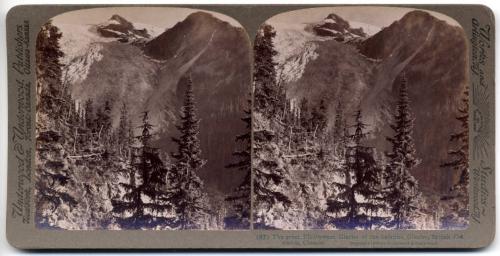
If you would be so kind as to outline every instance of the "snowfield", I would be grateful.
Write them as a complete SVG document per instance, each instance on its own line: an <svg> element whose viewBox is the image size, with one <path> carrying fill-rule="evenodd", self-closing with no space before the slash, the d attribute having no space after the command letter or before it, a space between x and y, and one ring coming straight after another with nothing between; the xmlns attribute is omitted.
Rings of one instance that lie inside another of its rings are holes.
<svg viewBox="0 0 500 256"><path fill-rule="evenodd" d="M95 25L82 25L68 24L58 23L53 25L55 25L59 28L63 35L60 41L61 49L65 54L62 60L62 64L68 65L74 58L79 57L86 54L89 50L92 44L110 42L115 41L115 39L102 37L96 33Z"/></svg>

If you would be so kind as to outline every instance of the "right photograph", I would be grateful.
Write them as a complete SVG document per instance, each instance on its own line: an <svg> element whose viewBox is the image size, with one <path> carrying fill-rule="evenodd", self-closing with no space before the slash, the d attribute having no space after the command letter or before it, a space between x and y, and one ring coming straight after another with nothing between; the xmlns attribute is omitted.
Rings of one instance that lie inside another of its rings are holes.
<svg viewBox="0 0 500 256"><path fill-rule="evenodd" d="M280 14L268 19L259 29L254 42L254 75L252 184L253 188L253 229L305 230L449 230L466 229L469 224L469 92L468 45L464 31L457 21L441 13L407 8L358 6L354 7L330 7L303 9Z"/></svg>

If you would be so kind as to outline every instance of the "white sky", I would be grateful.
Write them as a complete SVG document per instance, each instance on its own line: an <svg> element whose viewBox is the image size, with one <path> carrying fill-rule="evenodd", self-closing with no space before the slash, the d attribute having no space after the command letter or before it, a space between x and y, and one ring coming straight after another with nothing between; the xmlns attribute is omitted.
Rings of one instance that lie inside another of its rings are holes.
<svg viewBox="0 0 500 256"><path fill-rule="evenodd" d="M99 24L109 19L113 14L117 14L132 22L154 25L155 26L165 28L171 28L178 22L182 21L190 14L197 11L201 11L209 13L219 19L227 22L236 27L242 27L237 21L230 17L222 14L209 11L185 8L167 7L104 7L102 8L95 8L72 11L61 14L52 18L55 24L59 23L66 24Z"/></svg>
<svg viewBox="0 0 500 256"><path fill-rule="evenodd" d="M400 19L407 13L416 9L411 8L391 7L365 6L346 6L342 7L321 7L297 10L279 14L270 18L267 22L271 24L276 23L308 23L322 21L329 13L334 13L348 21L353 21L373 25L381 28L386 27L395 21ZM440 13L424 10L439 19L447 22L449 25L460 26L458 22L451 18Z"/></svg>

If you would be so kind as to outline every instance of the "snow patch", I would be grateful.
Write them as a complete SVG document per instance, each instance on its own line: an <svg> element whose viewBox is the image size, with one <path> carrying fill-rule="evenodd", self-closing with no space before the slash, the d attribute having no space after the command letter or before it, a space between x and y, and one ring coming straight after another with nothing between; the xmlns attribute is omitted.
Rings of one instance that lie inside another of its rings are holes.
<svg viewBox="0 0 500 256"><path fill-rule="evenodd" d="M74 84L82 81L86 78L93 63L102 60L103 56L100 51L102 50L103 46L99 43L91 43L88 47L84 55L75 58L65 66L63 77L64 83Z"/></svg>
<svg viewBox="0 0 500 256"><path fill-rule="evenodd" d="M60 42L61 49L65 54L61 60L62 64L66 65L70 63L75 58L80 56L85 55L91 45L97 43L102 43L115 41L115 39L102 37L97 34L96 30L94 25L79 25L71 24L57 23L53 25L58 27L62 33L62 36Z"/></svg>
<svg viewBox="0 0 500 256"><path fill-rule="evenodd" d="M134 28L138 30L146 29L148 33L151 37L150 38L152 39L158 36L164 32L167 29L159 27L153 25L141 23L133 23Z"/></svg>
<svg viewBox="0 0 500 256"><path fill-rule="evenodd" d="M349 21L350 26L353 28L362 28L365 33L369 36L371 36L379 32L382 29L379 27L374 25L361 22L353 21Z"/></svg>
<svg viewBox="0 0 500 256"><path fill-rule="evenodd" d="M289 82L296 81L302 77L306 65L309 61L317 58L318 56L316 52L317 44L314 42L328 40L328 39L320 37L306 30L307 24L272 23L271 25L276 29L276 36L274 41L275 47L278 53L275 59L278 65L278 79L284 82Z"/></svg>

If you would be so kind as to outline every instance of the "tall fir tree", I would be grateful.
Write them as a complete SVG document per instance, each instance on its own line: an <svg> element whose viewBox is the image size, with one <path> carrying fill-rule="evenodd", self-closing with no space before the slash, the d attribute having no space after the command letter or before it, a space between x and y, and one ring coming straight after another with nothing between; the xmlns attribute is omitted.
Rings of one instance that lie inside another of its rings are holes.
<svg viewBox="0 0 500 256"><path fill-rule="evenodd" d="M469 209L469 195L468 191L469 183L469 115L469 92L468 87L464 89L461 105L458 109L458 114L456 118L460 123L460 130L454 133L450 137L450 142L455 144L455 148L450 150L449 151L449 160L440 166L446 170L451 170L459 174L459 180L450 188L449 195L444 196L442 200L445 205L444 214L441 218L441 228L446 229L462 229L468 227Z"/></svg>
<svg viewBox="0 0 500 256"><path fill-rule="evenodd" d="M132 157L128 183L120 183L126 192L121 198L112 200L113 211L116 215L115 219L122 228L129 229L145 229L159 227L172 226L173 219L165 216L165 212L171 210L172 206L168 201L168 196L165 188L166 182L166 170L158 155L157 149L150 145L150 141L152 137L152 130L153 126L149 121L147 110L142 117L142 125L138 127L142 130L142 134L136 137L140 141L140 146L136 148L135 153Z"/></svg>
<svg viewBox="0 0 500 256"><path fill-rule="evenodd" d="M60 48L60 39L62 35L58 28L49 21L43 25L36 39L36 73L37 77L36 86L37 105L36 110L36 168L35 199L36 205L35 218L37 226L55 228L60 220L53 217L58 214L67 214L67 208L71 212L77 207L78 203L74 193L74 178L65 158L68 153L65 149L69 142L63 136L71 133L70 128L64 126L62 107L64 101L62 85L62 65L59 59L64 55Z"/></svg>
<svg viewBox="0 0 500 256"><path fill-rule="evenodd" d="M226 166L227 168L231 168L245 175L244 176L243 180L225 200L231 204L231 210L228 216L224 219L226 229L247 229L250 227L251 195L251 131L252 127L251 102L250 100L248 104L248 109L244 111L245 116L241 119L245 124L246 132L236 137L236 141L241 145L242 149L233 152L233 156L238 160Z"/></svg>
<svg viewBox="0 0 500 256"><path fill-rule="evenodd" d="M207 203L207 197L204 191L204 185L202 180L198 177L197 172L205 165L206 161L202 159L199 137L199 123L200 121L196 115L196 106L193 88L193 83L190 76L186 80L186 87L183 106L181 110L180 123L177 127L180 133L180 137L171 139L176 143L178 148L176 153L172 154L174 161L173 166L169 173L169 183L170 199L174 206L177 216L178 229L197 229L204 228L206 217L208 212Z"/></svg>
<svg viewBox="0 0 500 256"><path fill-rule="evenodd" d="M394 123L390 126L394 132L394 136L386 138L392 145L392 151L386 154L389 162L385 173L387 196L393 218L389 225L398 229L411 229L415 228L415 218L417 218L420 210L421 194L419 191L418 182L413 176L411 172L418 163L413 137L414 121L415 120L411 111L409 95L408 94L408 84L404 72L401 76L399 92L399 98L394 116Z"/></svg>
<svg viewBox="0 0 500 256"><path fill-rule="evenodd" d="M61 117L61 108L63 104L62 71L62 65L59 59L65 55L60 48L60 41L62 34L58 28L52 24L52 21L48 21L41 28L36 40L36 51L35 55L37 64L36 71L37 77L36 94L38 98L37 103L37 119L41 113L42 113L56 120ZM37 124L41 124L43 122L37 122Z"/></svg>
<svg viewBox="0 0 500 256"><path fill-rule="evenodd" d="M268 216L273 214L273 208L278 207L288 208L291 204L290 198L285 195L283 186L288 179L286 171L280 163L281 161L279 153L280 136L284 132L284 128L283 124L277 121L279 116L279 111L285 111L285 97L283 87L278 87L276 80L277 75L275 57L278 54L274 47L274 41L276 33L273 27L269 24L265 24L260 27L255 40L254 49L254 88L253 120L257 120L254 125L253 140L254 160L252 161L253 173L253 200L254 204L253 211L254 223L252 227L262 229L274 229ZM267 119L272 121L268 124L260 122Z"/></svg>
<svg viewBox="0 0 500 256"><path fill-rule="evenodd" d="M387 218L382 214L386 207L381 189L381 185L379 177L380 169L374 158L374 149L371 147L364 146L362 142L367 135L364 131L367 125L362 122L362 115L359 109L355 115L354 133L348 136L353 143L346 147L345 158L345 173L343 182L333 182L335 189L340 192L327 201L327 210L331 218L331 222L336 228L343 229L370 229L382 227Z"/></svg>
<svg viewBox="0 0 500 256"><path fill-rule="evenodd" d="M460 175L459 184L468 184L469 180L469 169L468 171L469 163L469 121L468 123L469 115L469 102L468 104L469 93L468 88L466 88L461 99L462 103L458 110L458 114L456 118L460 123L461 127L459 131L455 133L450 136L450 142L457 144L457 148L449 151L449 155L451 159L443 164L442 163L442 167L449 168L461 174Z"/></svg>
<svg viewBox="0 0 500 256"><path fill-rule="evenodd" d="M274 47L274 39L276 35L276 32L272 26L265 23L259 30L256 37L254 47L254 94L254 107L262 111L263 114L268 117L274 116L284 106L280 106L279 95L280 91L277 85L276 78L277 74L276 67L277 64L274 59L277 54L277 52Z"/></svg>

